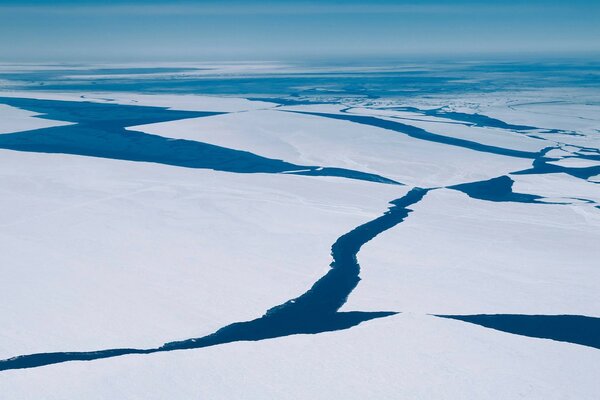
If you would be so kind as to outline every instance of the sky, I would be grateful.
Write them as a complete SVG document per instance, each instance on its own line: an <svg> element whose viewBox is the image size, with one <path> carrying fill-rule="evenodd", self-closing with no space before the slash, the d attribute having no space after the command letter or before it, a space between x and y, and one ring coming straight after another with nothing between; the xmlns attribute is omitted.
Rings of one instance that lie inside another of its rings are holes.
<svg viewBox="0 0 600 400"><path fill-rule="evenodd" d="M0 0L0 62L46 61L61 62L94 61L110 62L127 61L287 60L349 58L458 57L498 55L547 56L576 55L586 57L600 54L600 0L528 0L497 0L477 1L469 0L375 1L297 0L196 1L24 0Z"/></svg>

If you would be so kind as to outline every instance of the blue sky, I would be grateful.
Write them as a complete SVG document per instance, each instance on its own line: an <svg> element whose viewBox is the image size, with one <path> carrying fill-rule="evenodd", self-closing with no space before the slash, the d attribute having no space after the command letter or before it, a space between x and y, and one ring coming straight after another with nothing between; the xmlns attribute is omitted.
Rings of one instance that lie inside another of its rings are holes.
<svg viewBox="0 0 600 400"><path fill-rule="evenodd" d="M600 53L600 0L554 1L550 0L424 1L334 1L189 1L7 0L0 0L0 61L58 61L217 60L275 60L349 57L362 58L381 57L385 58L475 56L501 54L534 56L593 55Z"/></svg>

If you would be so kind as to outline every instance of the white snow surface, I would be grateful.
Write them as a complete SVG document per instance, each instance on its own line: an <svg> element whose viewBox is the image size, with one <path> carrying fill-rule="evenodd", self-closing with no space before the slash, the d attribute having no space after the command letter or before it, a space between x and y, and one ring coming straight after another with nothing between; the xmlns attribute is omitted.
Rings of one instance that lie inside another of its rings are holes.
<svg viewBox="0 0 600 400"><path fill-rule="evenodd" d="M161 106L184 110L229 112L223 115L133 127L129 128L167 137L201 141L300 164L349 168L378 174L406 183L410 186L386 185L339 178L229 173L87 157L0 150L0 359L37 352L98 350L119 347L157 347L165 342L205 336L227 324L258 318L269 308L302 294L329 269L331 244L341 235L385 212L389 201L403 196L413 186L442 186L488 179L530 167L531 160L495 155L413 139L396 132L349 122L287 112L271 103L205 96L150 95L101 93L52 93L10 92L1 95ZM600 388L600 351L590 347L510 334L459 321L441 318L432 314L570 314L600 317L600 269L600 212L594 205L573 198L600 201L599 185L564 174L512 175L514 190L572 204L528 204L477 200L450 189L435 189L414 205L405 221L365 244L358 255L362 279L342 310L402 312L394 316L372 320L347 330L147 355L137 355L0 372L0 398L9 400L46 399L367 399L596 399ZM539 134L569 155L581 146L598 147L593 128L596 108L572 103L512 106L530 101L522 95L509 96L424 99L414 106L445 105L460 112L477 112L512 122L549 128L576 129L581 135ZM427 116L426 121L405 121L439 133L509 148L537 151L539 142L515 133L457 125ZM0 106L0 131L5 133L65 124L7 106ZM338 105L285 106L287 110L339 112ZM552 94L530 93L531 98L552 98Z"/></svg>
<svg viewBox="0 0 600 400"><path fill-rule="evenodd" d="M596 166L600 166L600 161L571 157L564 157L559 160L555 161L550 161L549 164L552 164L572 168L584 168Z"/></svg>
<svg viewBox="0 0 600 400"><path fill-rule="evenodd" d="M319 400L342 399L437 399L450 400L472 398L484 400L509 399L555 400L564 399L595 400L600 387L598 379L600 352L580 346L507 334L466 323L418 314L404 313L391 317L370 321L350 330L310 335L299 335L258 342L241 342L201 349L140 356L131 356L88 362L74 362L34 369L6 371L0 377L0 392L20 400L84 398L88 400L138 398L149 400L170 399L314 399Z"/></svg>
<svg viewBox="0 0 600 400"><path fill-rule="evenodd" d="M303 165L313 165L345 168L378 174L412 186L442 186L487 179L530 167L532 160L497 155L415 139L394 131L345 121L310 115L274 110L259 110L130 127L129 129L173 138L195 140L230 148L252 152L259 155Z"/></svg>
<svg viewBox="0 0 600 400"><path fill-rule="evenodd" d="M362 268L362 281L344 306L345 310L395 310L439 314L566 314L600 316L600 270L597 266L600 255L600 212L590 205L564 205L494 202L473 199L460 192L444 189L429 192L422 201L410 207L414 212L400 225L379 235L376 240L367 243L358 255Z"/></svg>
<svg viewBox="0 0 600 400"><path fill-rule="evenodd" d="M261 101L252 101L244 98L232 97L218 97L214 96L166 94L112 93L106 93L100 92L83 94L72 92L63 92L7 91L0 91L0 97L32 98L38 99L104 103L110 103L128 105L148 106L163 107L175 110L186 111L233 112L275 107L275 104Z"/></svg>
<svg viewBox="0 0 600 400"><path fill-rule="evenodd" d="M377 110L362 108L355 108L347 111L353 114L378 116L383 119L399 122L403 124L410 125L423 129L435 134L456 138L508 149L533 152L537 152L548 146L547 142L529 137L522 133L518 133L502 129L472 126L456 122L446 118L440 118L429 116L424 116L417 113L398 111Z"/></svg>
<svg viewBox="0 0 600 400"><path fill-rule="evenodd" d="M9 106L4 104L0 104L0 134L12 133L22 131L46 128L51 127L68 125L73 124L70 122L58 121L45 119L36 117L40 114Z"/></svg>
<svg viewBox="0 0 600 400"><path fill-rule="evenodd" d="M58 351L82 351L116 347L151 347L170 341L203 336L229 323L258 318L268 309L304 292L329 269L331 246L339 236L383 213L391 200L403 196L408 189L402 186L377 184L337 178L313 178L290 175L238 174L171 167L153 164L49 154L24 153L1 150L0 156L0 263L2 270L0 310L3 318L0 346L0 359L27 353Z"/></svg>
<svg viewBox="0 0 600 400"><path fill-rule="evenodd" d="M600 186L591 182L576 178L564 173L555 173L553 174L529 175L510 175L514 182L513 187L513 192L522 193L534 194L549 198L554 198L558 201L568 201L574 199L586 199L600 204Z"/></svg>

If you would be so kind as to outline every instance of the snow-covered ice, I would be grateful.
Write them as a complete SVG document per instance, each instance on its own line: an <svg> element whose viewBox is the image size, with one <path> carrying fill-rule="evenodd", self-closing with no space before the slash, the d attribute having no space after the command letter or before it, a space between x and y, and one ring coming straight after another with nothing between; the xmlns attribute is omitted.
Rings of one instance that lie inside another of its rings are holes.
<svg viewBox="0 0 600 400"><path fill-rule="evenodd" d="M49 120L38 117L38 114L6 105L0 103L0 134L4 134L8 133L45 128L56 126L70 125L71 122Z"/></svg>
<svg viewBox="0 0 600 400"><path fill-rule="evenodd" d="M130 129L172 138L196 140L234 149L247 151L267 157L305 165L327 165L373 173L413 186L442 186L487 179L529 167L531 160L486 153L415 139L393 131L322 117L275 110L260 110L146 125L130 127Z"/></svg>
<svg viewBox="0 0 600 400"><path fill-rule="evenodd" d="M35 369L6 371L0 381L0 390L22 400L84 398L91 400L111 398L134 398L142 392L144 399L151 400L168 398L189 399L198 398L221 399L241 398L314 399L448 399L475 398L485 400L524 398L538 400L556 400L570 398L585 400L594 400L600 387L597 377L600 353L580 346L507 334L464 323L424 315L404 314L365 323L350 330L311 335L303 335L258 342L241 342L199 350L164 353L147 356L130 356L87 363L68 363Z"/></svg>
<svg viewBox="0 0 600 400"><path fill-rule="evenodd" d="M12 152L1 150L0 185L0 250L3 278L1 284L3 325L0 358L33 352L89 350L111 347L156 346L168 341L203 336L228 323L259 317L267 309L303 292L329 268L331 246L340 235L381 214L387 207L387 202L406 193L405 187L331 178L312 178L289 175L244 175L169 167L160 165L72 156Z"/></svg>
<svg viewBox="0 0 600 400"><path fill-rule="evenodd" d="M406 185L385 184L354 179L274 173L233 173L106 158L0 149L0 397L10 399L202 398L427 399L595 399L600 389L600 353L597 347L509 333L435 315L489 314L600 316L600 271L597 266L600 255L600 190L598 173L586 180L567 173L513 174L530 168L542 156L566 171L598 168L597 102L589 92L554 90L417 96L403 99L340 97L328 104L278 105L273 99L257 100L242 95L222 97L195 94L20 90L3 91L0 96L161 107L177 110L219 112L223 114L126 127L132 131L217 145L299 165L337 167L384 176ZM91 351L122 348L150 349L168 342L204 337L232 323L252 320L302 294L330 270L332 247L344 235L372 221L384 224L381 232L359 250L360 279L341 311L392 311L398 314L366 321L347 329L278 337L269 340L239 341L202 348L69 362L22 369L1 369L8 358L36 353ZM388 129L306 112L339 116L360 115L400 122L448 138L486 145L480 149L428 140ZM0 134L62 126L73 121L53 121L35 113L4 105L0 98ZM483 201L447 186L500 178L513 182L513 193L540 197L503 196L502 187ZM471 124L418 112L442 107L446 111L487 116L525 128L509 129ZM202 76L210 73L253 74L300 71L285 65L212 65L213 72L198 70L188 74ZM389 202L407 195L415 187L431 189L422 199L409 204L405 218L385 226ZM103 77L101 69L65 78L87 80ZM519 157L485 151L487 145L524 153ZM105 77L111 79L142 78L134 72ZM143 75L144 80L161 79L159 73Z"/></svg>
<svg viewBox="0 0 600 400"><path fill-rule="evenodd" d="M600 317L600 271L597 267L598 248L596 244L600 239L600 214L595 207L494 202L472 199L459 192L446 190L431 191L420 203L413 206L414 212L398 227L380 234L375 241L369 242L359 255L363 280L346 303L344 309L385 309L438 314L573 314Z"/></svg>

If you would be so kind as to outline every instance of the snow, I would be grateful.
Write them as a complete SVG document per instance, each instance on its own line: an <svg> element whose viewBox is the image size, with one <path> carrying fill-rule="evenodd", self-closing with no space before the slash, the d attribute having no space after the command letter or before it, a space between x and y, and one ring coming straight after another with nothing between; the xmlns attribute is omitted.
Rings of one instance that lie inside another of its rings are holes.
<svg viewBox="0 0 600 400"><path fill-rule="evenodd" d="M36 117L40 114L1 104L0 105L0 134L11 133L21 131L39 129L57 126L71 125L73 123L61 121L54 121Z"/></svg>
<svg viewBox="0 0 600 400"><path fill-rule="evenodd" d="M495 118L510 124L531 126L543 129L555 129L567 131L564 133L536 133L535 135L555 143L600 148L600 137L598 133L600 107L596 88L590 87L549 88L541 87L536 90L502 91L487 93L463 93L458 96L454 94L437 94L429 96L422 96L400 101L382 99L374 102L371 107L388 107L407 106L426 109L443 107L448 110L466 113L476 113Z"/></svg>
<svg viewBox="0 0 600 400"><path fill-rule="evenodd" d="M505 91L499 91L491 93L465 93L458 96L453 94L443 95L425 96L411 100L406 104L419 108L429 108L446 107L452 111L482 114L511 124L531 126L546 129L559 129L578 132L587 135L597 132L598 116L597 90L591 87L555 88L541 88L537 90Z"/></svg>
<svg viewBox="0 0 600 400"><path fill-rule="evenodd" d="M408 188L336 178L313 178L289 175L235 174L170 167L161 165L60 155L13 152L2 150L0 156L0 261L2 268L0 312L3 316L0 358L36 352L90 350L113 347L142 347L159 345L167 341L203 336L229 323L257 318L270 308L304 292L330 268L330 247L340 235L381 214L388 206L387 201L403 196Z"/></svg>
<svg viewBox="0 0 600 400"><path fill-rule="evenodd" d="M600 240L600 212L591 206L508 203L496 203L472 199L459 192L442 189L429 192L422 201L410 208L415 210L405 221L394 229L386 231L364 246L358 257L362 267L362 280L344 306L344 310L388 310L440 314L567 314L600 316L600 271L597 267L600 250L597 245Z"/></svg>
<svg viewBox="0 0 600 400"><path fill-rule="evenodd" d="M229 97L95 93L57 93L7 92L1 95L170 107L183 110L221 111L229 114L133 127L147 133L212 143L298 164L340 167L375 173L404 182L410 186L387 185L337 178L258 174L239 174L97 158L0 150L0 359L37 352L88 351L119 347L152 348L166 342L204 336L230 323L258 318L268 309L302 293L330 269L330 247L339 236L384 213L390 200L404 196L412 185L430 187L484 180L531 167L531 161L423 141L391 131L350 122L284 111L340 112L343 106L322 104L277 107L272 103ZM513 175L513 190L571 204L561 205L481 201L449 189L432 189L401 224L377 236L360 250L361 280L342 311L397 311L401 314L366 322L347 330L250 342L238 342L201 349L122 357L0 372L0 397L8 399L268 399L398 399L595 399L600 389L600 351L589 347L510 334L455 320L439 318L431 314L567 314L600 317L600 271L597 266L600 255L600 214L595 206L577 198L600 202L598 185L563 173L538 175ZM584 136L541 134L548 142L505 131L453 124L441 118L426 117L426 121L401 121L439 133L492 145L530 151L551 145L561 145L552 157L571 155L580 149L561 142L594 147L598 142L592 130L595 106L572 104L509 107L539 93L415 99L415 107L436 103L464 112L478 112L510 122L551 128L570 127ZM34 113L0 105L0 134L68 123L37 118ZM355 108L387 119L393 113ZM573 165L575 159L563 158L558 163Z"/></svg>
<svg viewBox="0 0 600 400"><path fill-rule="evenodd" d="M596 129L600 120L598 116L599 105L589 105L567 101L555 102L547 101L549 102L518 103L511 106L510 111L499 109L489 109L492 115L500 116L500 119L504 118L508 118L512 121L520 123L531 124L542 127L554 129L573 130L585 133L592 132Z"/></svg>
<svg viewBox="0 0 600 400"><path fill-rule="evenodd" d="M105 93L101 92L84 94L69 92L62 93L52 92L18 91L0 91L0 97L21 97L38 99L72 101L86 101L100 103L111 103L127 105L137 105L163 107L183 111L231 112L235 112L275 107L274 103L259 101L252 101L244 98L191 95L149 94L127 93Z"/></svg>
<svg viewBox="0 0 600 400"><path fill-rule="evenodd" d="M553 149L545 153L545 156L551 158L559 158L572 155L572 153L563 149Z"/></svg>
<svg viewBox="0 0 600 400"><path fill-rule="evenodd" d="M590 182L562 173L554 174L530 175L512 175L511 178L515 182L513 188L513 192L534 194L549 198L555 198L559 201L568 201L569 199L580 198L587 199L595 202L600 203L600 187Z"/></svg>
<svg viewBox="0 0 600 400"><path fill-rule="evenodd" d="M173 138L195 140L225 147L248 151L270 158L280 159L302 165L314 165L346 168L378 174L412 186L444 186L470 181L484 180L518 170L530 168L531 160L496 155L415 139L394 131L329 118L274 110L253 111L130 127L129 129Z"/></svg>
<svg viewBox="0 0 600 400"><path fill-rule="evenodd" d="M458 124L449 119L443 118L438 118L412 113L396 111L390 112L360 108L348 110L349 113L356 114L377 116L384 119L393 121L398 119L390 118L393 116L409 119L400 119L399 122L421 128L433 133L450 137L473 141L488 145L510 149L532 152L537 152L548 146L548 143L538 139L531 138L521 133L516 133L508 130L471 126L467 126L463 124Z"/></svg>
<svg viewBox="0 0 600 400"><path fill-rule="evenodd" d="M165 353L145 356L131 356L88 362L75 362L34 369L5 371L0 378L0 391L11 398L23 400L84 398L90 400L129 398L160 399L355 399L457 399L474 398L484 400L525 398L535 400L555 400L564 399L593 400L600 389L600 383L597 378L600 352L580 346L507 334L466 323L417 314L402 314L364 323L350 330L311 335L301 335L257 342L242 342L196 350Z"/></svg>
<svg viewBox="0 0 600 400"><path fill-rule="evenodd" d="M589 167L600 166L600 161L571 157L566 157L556 161L551 161L547 163L552 164L570 168L585 168Z"/></svg>

